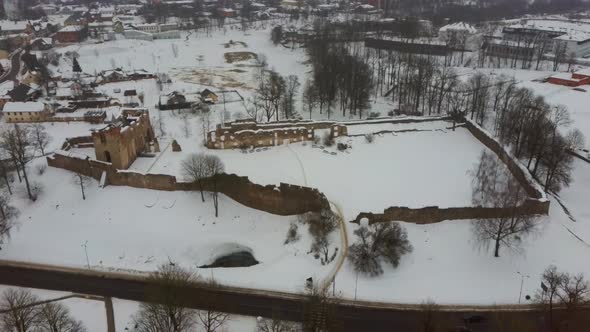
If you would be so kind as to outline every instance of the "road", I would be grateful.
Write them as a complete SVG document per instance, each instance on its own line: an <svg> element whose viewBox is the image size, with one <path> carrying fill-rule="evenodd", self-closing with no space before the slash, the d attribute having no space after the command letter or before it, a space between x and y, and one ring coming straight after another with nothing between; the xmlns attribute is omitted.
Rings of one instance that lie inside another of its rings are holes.
<svg viewBox="0 0 590 332"><path fill-rule="evenodd" d="M0 84L10 80L15 81L16 81L16 77L19 71L20 71L20 67L21 63L20 64L22 50L18 50L10 57L11 63L11 65L10 70L0 77Z"/></svg>
<svg viewBox="0 0 590 332"><path fill-rule="evenodd" d="M142 301L149 285L143 277L136 275L64 268L44 265L26 264L4 261L0 261L0 284L72 292L107 297L113 297L136 301ZM190 307L198 309L211 308L239 315L274 317L296 321L302 321L304 299L304 295L226 287L212 288L191 287L183 290L191 296ZM335 320L339 322L338 331L419 331L425 315L421 310L421 306L369 303L340 300L335 305L334 314ZM453 326L463 325L462 319L466 313L476 311L481 315L487 317L485 322L471 326L472 331L485 332L498 331L492 311L493 307L464 308L456 307L442 307L438 317ZM539 322L540 313L527 306L507 308L503 314L520 321Z"/></svg>

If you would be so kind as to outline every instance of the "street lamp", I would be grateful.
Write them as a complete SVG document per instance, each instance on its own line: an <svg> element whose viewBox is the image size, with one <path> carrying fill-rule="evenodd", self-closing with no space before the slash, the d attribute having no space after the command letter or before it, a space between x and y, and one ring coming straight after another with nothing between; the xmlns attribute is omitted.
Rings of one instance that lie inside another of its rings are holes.
<svg viewBox="0 0 590 332"><path fill-rule="evenodd" d="M356 274L355 287L355 292L354 299L356 302L357 298L357 294L358 278L359 273L357 270Z"/></svg>
<svg viewBox="0 0 590 332"><path fill-rule="evenodd" d="M519 294L519 298L518 303L520 304L521 302L522 292L524 280L525 276L526 278L530 278L530 276L528 275L526 275L518 271L516 273L520 275L521 277L521 281Z"/></svg>
<svg viewBox="0 0 590 332"><path fill-rule="evenodd" d="M88 257L87 246L88 240L87 240L80 246L84 247L85 254L87 263L87 268L90 269L89 259Z"/></svg>

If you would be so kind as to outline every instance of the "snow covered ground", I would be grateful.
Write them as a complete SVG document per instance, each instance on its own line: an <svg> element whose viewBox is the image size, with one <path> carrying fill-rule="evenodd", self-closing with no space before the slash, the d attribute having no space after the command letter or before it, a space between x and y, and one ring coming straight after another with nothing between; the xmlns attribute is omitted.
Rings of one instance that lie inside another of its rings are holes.
<svg viewBox="0 0 590 332"><path fill-rule="evenodd" d="M205 277L213 277L221 283L245 287L298 292L303 289L304 280L310 276L317 280L324 279L332 266L323 266L308 253L311 241L305 228L300 228L301 240L293 244L283 245L290 222L296 217L281 217L245 207L224 196L220 197L220 218L215 218L211 199L202 204L199 192L165 192L112 186L100 189L94 180L87 190L87 200L82 200L80 189L73 184L72 175L66 171L49 167L45 174L40 176L31 171L32 181L44 184L45 192L37 202L33 203L19 197L24 197L23 185L17 187L14 204L21 212L16 229L9 243L3 246L1 258L84 268L87 264L82 244L87 243L89 263L93 269L117 269L133 271L154 271L160 264L173 261L190 268L208 264L219 255L226 254L215 249L225 244L237 244L250 248L260 264L249 268L199 269L199 273ZM338 233L333 233L334 243L338 247Z"/></svg>
<svg viewBox="0 0 590 332"><path fill-rule="evenodd" d="M377 135L373 143L367 143L364 137L348 137L338 139L352 146L348 151L340 152L335 146L323 149L312 146L311 142L286 145L244 154L239 150L208 150L207 153L218 155L225 164L226 172L248 176L253 182L261 184L278 184L282 182L313 187L325 193L330 200L341 206L346 220L353 220L359 212L381 212L386 208L392 206L422 207L436 205L443 207L471 206L471 178L468 172L473 168L484 148L465 128L459 128L455 131L441 129L452 125L447 122L432 122L420 124L377 125L374 131L389 130L407 130L413 127L429 131L419 132L389 133ZM180 163L189 154L203 149L182 138L178 141L183 148L183 152L173 152L169 149L149 168L151 173L182 176ZM369 125L353 126L353 133L366 133L372 131Z"/></svg>

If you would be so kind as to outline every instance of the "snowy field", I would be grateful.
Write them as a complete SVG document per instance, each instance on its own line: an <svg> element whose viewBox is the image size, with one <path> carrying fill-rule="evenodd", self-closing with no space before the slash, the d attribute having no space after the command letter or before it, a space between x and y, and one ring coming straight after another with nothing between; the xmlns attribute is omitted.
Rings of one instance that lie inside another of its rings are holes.
<svg viewBox="0 0 590 332"><path fill-rule="evenodd" d="M305 279L311 276L318 281L327 276L332 266L323 266L310 255L306 254L312 241L304 227L300 228L301 240L293 244L283 245L290 222L296 217L281 217L245 207L224 196L220 197L220 218L215 218L211 199L202 204L199 192L166 192L111 186L100 190L94 180L87 192L87 200L82 200L79 188L72 183L72 175L66 171L49 167L43 176L32 175L33 180L43 184L45 192L37 202L33 203L23 199L14 200L14 204L21 212L16 229L9 243L2 247L1 258L84 268L87 264L82 244L87 243L89 262L93 269L141 271L153 271L161 264L174 261L190 269L210 263L217 257L232 252L226 252L226 248L233 245L249 248L260 264L249 268L199 269L198 273L207 278L213 277L221 283L245 287L298 292L302 290ZM15 197L24 197L24 188L18 185ZM332 244L339 245L337 240L339 235L335 231Z"/></svg>
<svg viewBox="0 0 590 332"><path fill-rule="evenodd" d="M413 127L428 131L417 132L389 133L377 135L373 143L367 143L364 137L348 137L338 139L352 146L349 151L339 152L335 146L323 149L312 146L311 142L286 145L244 154L239 150L208 150L207 153L218 155L225 164L226 172L248 176L253 182L261 184L277 184L281 182L317 188L342 208L345 218L352 221L359 212L382 212L386 207L397 206L421 207L436 205L443 207L471 206L471 178L468 172L473 169L484 147L464 128L459 128L455 131L443 129L452 125L446 122L433 122L419 124L377 125L374 130L407 130ZM159 174L170 174L182 177L180 162L192 152L203 150L189 141L177 138L183 148L183 152L173 152L168 148L158 160L143 160L138 170ZM354 133L366 133L371 131L370 125L352 126ZM152 165L145 165L146 161Z"/></svg>

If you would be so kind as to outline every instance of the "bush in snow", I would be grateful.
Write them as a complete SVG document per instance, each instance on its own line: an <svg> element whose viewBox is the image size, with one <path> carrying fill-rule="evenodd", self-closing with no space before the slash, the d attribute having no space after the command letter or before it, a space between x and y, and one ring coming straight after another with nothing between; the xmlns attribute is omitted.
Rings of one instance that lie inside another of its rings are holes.
<svg viewBox="0 0 590 332"><path fill-rule="evenodd" d="M373 134L365 134L365 139L367 143L373 143L375 138Z"/></svg>
<svg viewBox="0 0 590 332"><path fill-rule="evenodd" d="M378 112L370 112L368 117L369 119L372 118L376 118L380 117L380 113Z"/></svg>
<svg viewBox="0 0 590 332"><path fill-rule="evenodd" d="M313 139L313 143L317 145L318 144L320 143L321 139L319 136L314 136Z"/></svg>
<svg viewBox="0 0 590 332"><path fill-rule="evenodd" d="M334 140L329 133L326 132L322 138L323 145L327 146L325 147L330 147L334 144Z"/></svg>
<svg viewBox="0 0 590 332"><path fill-rule="evenodd" d="M339 143L338 142L337 147L339 151L344 151L348 149L348 145L344 143Z"/></svg>
<svg viewBox="0 0 590 332"><path fill-rule="evenodd" d="M44 192L44 188L42 184L38 182L32 182L30 186L31 192L31 199L32 201L36 201L43 193Z"/></svg>
<svg viewBox="0 0 590 332"><path fill-rule="evenodd" d="M299 217L299 221L304 224L307 224L309 232L313 239L310 252L314 254L314 257L321 259L322 265L330 263L336 255L330 255L330 247L329 236L338 226L339 219L330 209L326 209L319 213L312 213L312 212L304 214Z"/></svg>
<svg viewBox="0 0 590 332"><path fill-rule="evenodd" d="M288 244L293 242L297 242L300 238L300 236L298 232L298 227L296 223L291 223L288 231L287 234L284 244Z"/></svg>
<svg viewBox="0 0 590 332"><path fill-rule="evenodd" d="M391 223L378 223L368 227L361 227L353 232L357 237L357 242L350 246L348 256L352 263L356 271L373 276L383 274L382 261L389 263L394 267L398 267L401 256L412 251L413 249L408 239L406 230L398 223L393 222Z"/></svg>
<svg viewBox="0 0 590 332"><path fill-rule="evenodd" d="M45 172L47 168L47 165L45 164L40 164L36 166L36 170L38 175L43 175Z"/></svg>

